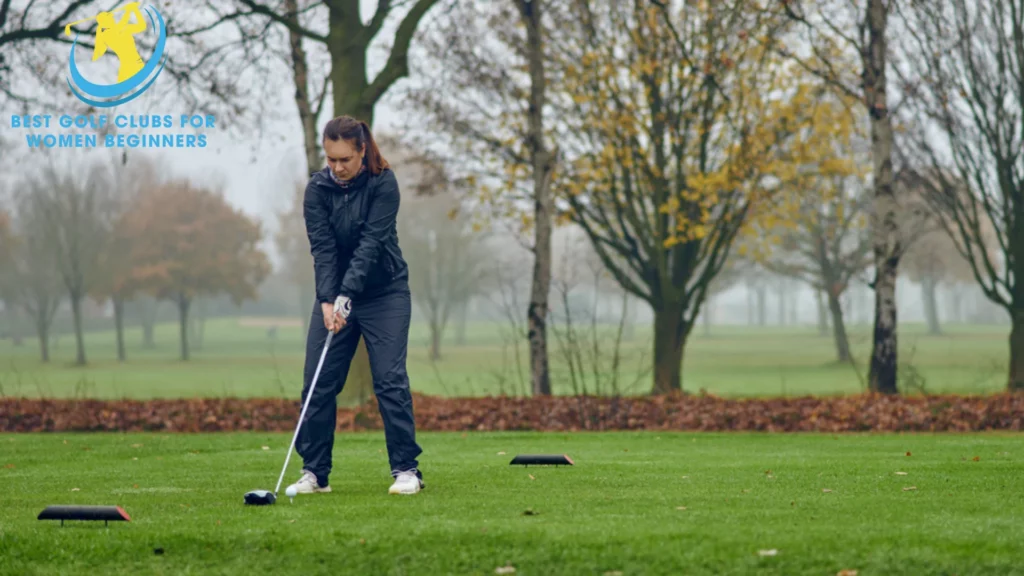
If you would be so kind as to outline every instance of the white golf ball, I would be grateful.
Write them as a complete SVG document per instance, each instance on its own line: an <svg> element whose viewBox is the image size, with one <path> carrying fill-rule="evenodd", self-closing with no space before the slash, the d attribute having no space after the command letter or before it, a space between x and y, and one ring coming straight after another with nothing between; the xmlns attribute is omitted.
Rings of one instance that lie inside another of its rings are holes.
<svg viewBox="0 0 1024 576"><path fill-rule="evenodd" d="M286 496L290 498L294 498L297 494L297 490L295 486L289 486L286 490Z"/></svg>

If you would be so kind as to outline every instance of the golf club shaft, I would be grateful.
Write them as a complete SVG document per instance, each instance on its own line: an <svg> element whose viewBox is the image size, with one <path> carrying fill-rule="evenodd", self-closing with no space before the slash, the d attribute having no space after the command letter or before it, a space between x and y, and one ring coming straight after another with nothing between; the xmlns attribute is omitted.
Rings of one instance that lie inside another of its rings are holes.
<svg viewBox="0 0 1024 576"><path fill-rule="evenodd" d="M278 492L289 463L291 454L295 444L305 415L311 398L312 398L319 375L332 339L334 332L329 330L327 336L322 353L311 383L309 390L299 417L298 423L286 456L286 459L274 491L275 496Z"/></svg>
<svg viewBox="0 0 1024 576"><path fill-rule="evenodd" d="M75 25L83 23L88 22L96 18L96 16L83 19L72 22L65 25L65 34L70 36L71 27ZM112 14L123 11L127 8L123 7L120 7L110 11L111 15Z"/></svg>

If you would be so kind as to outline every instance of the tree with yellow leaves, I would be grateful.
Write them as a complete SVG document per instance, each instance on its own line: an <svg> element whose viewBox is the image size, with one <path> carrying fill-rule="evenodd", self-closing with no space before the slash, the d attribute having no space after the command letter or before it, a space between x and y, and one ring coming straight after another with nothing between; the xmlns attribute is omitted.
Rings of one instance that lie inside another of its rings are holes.
<svg viewBox="0 0 1024 576"><path fill-rule="evenodd" d="M889 17L896 5L896 0L783 0L767 3L770 11L783 14L793 25L787 33L788 44L777 43L779 51L825 82L837 93L857 102L864 118L870 124L872 169L870 224L874 262L874 276L871 285L875 293L875 305L873 343L868 380L869 390L889 394L897 394L898 336L896 285L900 260L910 240L903 236L901 205L894 188L894 128L889 103L890 50L889 45Z"/></svg>
<svg viewBox="0 0 1024 576"><path fill-rule="evenodd" d="M841 300L851 282L870 265L872 240L868 227L870 197L868 185L866 132L850 113L851 103L838 96L826 95L810 105L808 137L784 143L782 149L815 161L802 167L795 177L780 185L783 193L765 203L753 214L739 249L753 253L759 264L769 271L804 282L826 298L838 363L850 363L852 359ZM764 243L766 237L778 242Z"/></svg>
<svg viewBox="0 0 1024 576"><path fill-rule="evenodd" d="M821 90L797 66L779 57L769 46L782 20L757 9L753 1L689 2L680 7L634 2L576 0L574 25L564 31L577 41L563 43L561 79L564 84L556 105L562 107L559 142L566 154L566 168L559 174L558 187L567 216L584 228L601 259L624 288L651 304L655 315L653 392L662 394L680 390L684 345L714 280L749 217L786 189L781 185L795 178L803 167L817 163L816 148L799 144L814 133L808 113ZM772 229L777 213L767 212L761 225Z"/></svg>

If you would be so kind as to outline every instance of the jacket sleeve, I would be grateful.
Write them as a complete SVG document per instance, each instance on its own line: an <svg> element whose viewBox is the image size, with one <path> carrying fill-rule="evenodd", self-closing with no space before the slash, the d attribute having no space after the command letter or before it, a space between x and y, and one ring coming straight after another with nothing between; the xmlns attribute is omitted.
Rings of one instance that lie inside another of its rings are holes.
<svg viewBox="0 0 1024 576"><path fill-rule="evenodd" d="M391 170L385 170L381 176L381 180L371 201L366 221L363 226L358 244L345 274L342 280L340 294L353 299L362 292L369 270L376 265L386 240L396 225L400 199L400 194L396 177Z"/></svg>
<svg viewBox="0 0 1024 576"><path fill-rule="evenodd" d="M330 224L331 211L316 187L311 184L306 187L303 203L304 219L314 265L316 298L318 302L334 302L339 292L339 285L336 238Z"/></svg>

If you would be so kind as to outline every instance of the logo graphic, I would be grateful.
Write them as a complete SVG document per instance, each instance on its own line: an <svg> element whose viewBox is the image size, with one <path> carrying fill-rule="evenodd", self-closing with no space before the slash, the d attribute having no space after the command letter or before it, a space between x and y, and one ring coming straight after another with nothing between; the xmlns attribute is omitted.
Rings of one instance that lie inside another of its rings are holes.
<svg viewBox="0 0 1024 576"><path fill-rule="evenodd" d="M65 34L71 37L71 26L95 19L97 23L92 61L97 60L110 50L119 62L117 82L113 84L99 84L88 81L79 71L75 59L75 48L78 42L79 33L75 31L75 38L70 51L68 84L73 93L83 102L99 108L112 107L131 101L151 86L164 67L163 57L166 38L166 29L163 17L152 5L141 10L138 2L132 2L110 12L102 12L92 17L70 23L65 26ZM134 36L148 29L158 35L153 52L148 61L143 60L138 51ZM123 12L119 19L114 19L117 12ZM129 22L134 14L135 22ZM149 25L143 14L145 10Z"/></svg>

